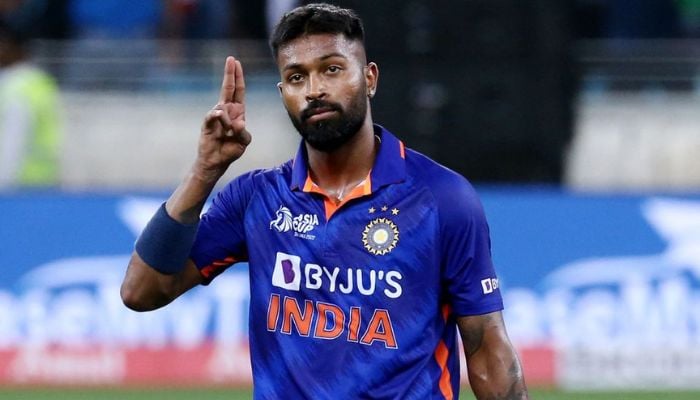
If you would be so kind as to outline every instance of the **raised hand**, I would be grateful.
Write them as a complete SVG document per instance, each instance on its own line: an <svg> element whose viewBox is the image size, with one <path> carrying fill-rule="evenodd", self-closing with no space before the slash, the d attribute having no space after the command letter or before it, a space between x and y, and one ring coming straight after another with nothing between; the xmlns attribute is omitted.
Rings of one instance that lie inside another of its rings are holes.
<svg viewBox="0 0 700 400"><path fill-rule="evenodd" d="M241 157L251 140L251 136L245 127L245 83L241 63L233 57L229 56L226 60L219 101L206 115L202 126L198 150L197 165L202 173L211 174L217 178L224 173L231 163Z"/></svg>

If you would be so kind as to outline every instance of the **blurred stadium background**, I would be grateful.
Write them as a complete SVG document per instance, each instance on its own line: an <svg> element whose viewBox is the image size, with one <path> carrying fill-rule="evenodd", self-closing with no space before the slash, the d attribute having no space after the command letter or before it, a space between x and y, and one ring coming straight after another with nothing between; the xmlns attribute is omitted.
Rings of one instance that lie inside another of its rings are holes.
<svg viewBox="0 0 700 400"><path fill-rule="evenodd" d="M494 256L504 292L508 330L521 355L535 398L700 398L700 0L384 0L372 2L349 0L332 2L357 9L366 22L368 55L380 65L380 87L372 106L376 121L398 134L409 146L427 153L472 180L481 194L492 231ZM249 397L250 369L247 356L247 283L245 266L231 269L206 289L197 288L164 310L136 315L122 307L117 291L134 239L154 210L180 180L194 157L201 118L216 100L224 57L232 53L243 61L248 85L247 119L255 140L246 155L231 168L229 176L283 162L293 154L299 140L282 106L275 86L278 76L265 42L271 21L299 1L187 0L9 0L0 2L0 15L27 37L32 62L53 76L59 88L62 139L58 145L58 179L48 188L9 181L0 193L0 398L179 398L172 392L152 391L176 385L181 396L215 398Z"/></svg>

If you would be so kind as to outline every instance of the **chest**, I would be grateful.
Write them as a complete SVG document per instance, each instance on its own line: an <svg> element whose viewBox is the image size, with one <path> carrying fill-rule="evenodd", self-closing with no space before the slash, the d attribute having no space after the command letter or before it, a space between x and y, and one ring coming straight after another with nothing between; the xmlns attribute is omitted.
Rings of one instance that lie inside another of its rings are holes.
<svg viewBox="0 0 700 400"><path fill-rule="evenodd" d="M323 198L313 193L291 192L262 196L251 204L245 225L251 273L283 289L319 291L332 294L345 292L372 295L396 296L410 287L439 276L440 257L437 213L430 192L403 188L387 188L376 193L356 199L333 211L329 218Z"/></svg>

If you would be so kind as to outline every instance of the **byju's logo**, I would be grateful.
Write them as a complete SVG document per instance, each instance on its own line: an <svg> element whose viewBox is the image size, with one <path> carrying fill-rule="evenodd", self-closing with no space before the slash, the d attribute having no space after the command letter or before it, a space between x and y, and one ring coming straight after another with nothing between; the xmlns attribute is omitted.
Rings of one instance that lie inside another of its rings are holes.
<svg viewBox="0 0 700 400"><path fill-rule="evenodd" d="M495 290L499 288L499 283L497 278L486 278L481 281L482 289L484 294L489 294L495 291Z"/></svg>
<svg viewBox="0 0 700 400"><path fill-rule="evenodd" d="M272 277L272 285L289 290L299 291L301 280L300 257L280 252L277 252L275 265Z"/></svg>

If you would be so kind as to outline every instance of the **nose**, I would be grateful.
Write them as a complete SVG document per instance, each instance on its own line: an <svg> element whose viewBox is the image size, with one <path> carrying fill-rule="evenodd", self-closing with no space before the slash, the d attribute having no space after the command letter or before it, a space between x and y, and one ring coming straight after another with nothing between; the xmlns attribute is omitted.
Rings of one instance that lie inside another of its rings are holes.
<svg viewBox="0 0 700 400"><path fill-rule="evenodd" d="M326 96L326 86L324 80L320 76L311 74L307 81L307 92L305 97L308 102L315 100L322 99Z"/></svg>

